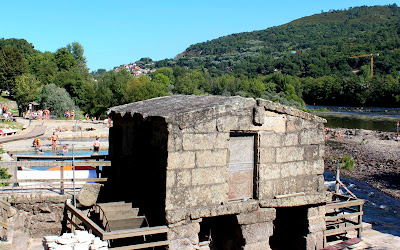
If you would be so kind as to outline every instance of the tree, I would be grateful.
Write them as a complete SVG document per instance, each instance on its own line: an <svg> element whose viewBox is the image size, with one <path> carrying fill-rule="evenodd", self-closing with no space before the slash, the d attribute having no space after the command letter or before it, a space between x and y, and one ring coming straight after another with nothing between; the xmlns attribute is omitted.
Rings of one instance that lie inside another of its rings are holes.
<svg viewBox="0 0 400 250"><path fill-rule="evenodd" d="M10 93L15 94L15 78L27 72L27 67L24 59L21 53L14 47L6 47L0 51L0 88L7 89Z"/></svg>
<svg viewBox="0 0 400 250"><path fill-rule="evenodd" d="M17 77L15 81L15 97L18 104L27 105L29 102L37 100L41 91L41 81L37 80L35 76L28 73Z"/></svg>
<svg viewBox="0 0 400 250"><path fill-rule="evenodd" d="M50 84L44 86L39 97L39 102L43 105L44 105L55 114L60 117L64 114L65 110L76 110L76 107L74 102L71 98L70 96L64 88L57 87L55 84Z"/></svg>
<svg viewBox="0 0 400 250"><path fill-rule="evenodd" d="M166 87L165 84L160 83L158 82L150 81L149 77L147 76L141 76L138 78L134 78L132 81L128 82L126 90L126 97L125 97L129 102L133 102L150 99L153 98L167 95ZM166 77L164 76L160 74L160 76Z"/></svg>
<svg viewBox="0 0 400 250"><path fill-rule="evenodd" d="M55 54L55 60L58 67L60 71L64 70L68 70L75 66L76 64L75 58L74 57L70 51L66 48L61 48L57 50Z"/></svg>
<svg viewBox="0 0 400 250"><path fill-rule="evenodd" d="M133 80L135 78L127 71L123 70L118 72L112 71L107 72L99 78L98 85L98 93L99 104L107 108L127 103L128 102L125 98L126 94L125 92L127 88L127 83Z"/></svg>

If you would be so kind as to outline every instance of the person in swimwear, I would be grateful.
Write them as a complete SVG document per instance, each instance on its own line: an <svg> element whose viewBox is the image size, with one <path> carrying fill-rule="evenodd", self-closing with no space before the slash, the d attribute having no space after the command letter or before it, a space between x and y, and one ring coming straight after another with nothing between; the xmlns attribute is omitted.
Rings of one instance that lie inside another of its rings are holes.
<svg viewBox="0 0 400 250"><path fill-rule="evenodd" d="M56 150L57 141L58 137L54 131L53 134L51 137L52 145L52 149L55 150Z"/></svg>
<svg viewBox="0 0 400 250"><path fill-rule="evenodd" d="M93 144L93 150L96 152L100 151L100 144L99 137L97 137Z"/></svg>

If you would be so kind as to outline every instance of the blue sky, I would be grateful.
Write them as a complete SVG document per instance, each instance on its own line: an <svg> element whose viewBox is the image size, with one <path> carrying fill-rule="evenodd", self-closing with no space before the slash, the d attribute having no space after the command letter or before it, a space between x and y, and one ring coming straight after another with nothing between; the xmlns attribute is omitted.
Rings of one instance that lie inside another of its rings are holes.
<svg viewBox="0 0 400 250"><path fill-rule="evenodd" d="M173 1L163 0L125 1L115 0L79 1L50 0L46 1L36 0L0 0L0 38L18 38L25 39L34 45L37 50L54 52L59 48L64 47L71 42L78 42L84 46L88 67L92 70L103 68L109 70L115 66L136 61L143 57L149 57L155 60L171 58L184 51L188 46L230 34L264 29L283 24L302 17L320 13L332 9L341 9L358 6L386 5L395 3L400 6L400 1L372 0L338 0L332 1L290 0L270 1L266 0L244 1L231 0Z"/></svg>

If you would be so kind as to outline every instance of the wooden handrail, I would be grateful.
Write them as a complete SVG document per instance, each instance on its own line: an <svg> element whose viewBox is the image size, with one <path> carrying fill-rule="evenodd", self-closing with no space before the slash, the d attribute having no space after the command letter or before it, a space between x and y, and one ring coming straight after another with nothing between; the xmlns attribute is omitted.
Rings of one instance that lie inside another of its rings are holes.
<svg viewBox="0 0 400 250"><path fill-rule="evenodd" d="M103 240L104 230L102 229L95 223L89 218L80 211L70 204L66 203L66 204L65 208L75 216L93 232L94 234L98 236Z"/></svg>
<svg viewBox="0 0 400 250"><path fill-rule="evenodd" d="M105 232L104 239L105 240L109 240L114 239L131 237L147 235L165 233L169 232L168 231L168 227L166 226L156 226L158 227L139 228L123 230L112 231L110 232Z"/></svg>
<svg viewBox="0 0 400 250"><path fill-rule="evenodd" d="M73 206L67 202L65 207L66 211L71 213L71 217L75 216L90 230L97 236L102 240L111 240L132 237L150 235L154 234L167 233L169 228L166 226L149 227L145 228L140 228L121 230L114 231L110 232L106 232L80 211ZM145 243L134 245L126 246L111 248L109 249L121 250L136 249L140 249L159 246L166 246L170 244L170 240L163 240L165 241L160 241ZM73 219L68 217L67 220L73 227L83 229L75 223Z"/></svg>

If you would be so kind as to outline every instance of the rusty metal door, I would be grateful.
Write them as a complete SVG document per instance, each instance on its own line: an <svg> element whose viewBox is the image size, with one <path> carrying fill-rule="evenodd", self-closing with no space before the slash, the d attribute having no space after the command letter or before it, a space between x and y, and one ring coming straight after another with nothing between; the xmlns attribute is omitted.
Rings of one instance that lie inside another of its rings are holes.
<svg viewBox="0 0 400 250"><path fill-rule="evenodd" d="M254 168L255 165L254 160L254 145L255 139L254 135L249 135L231 134L230 141L230 150L229 173L229 178L228 182L229 186L228 200L235 200L248 199L253 197L253 190Z"/></svg>

